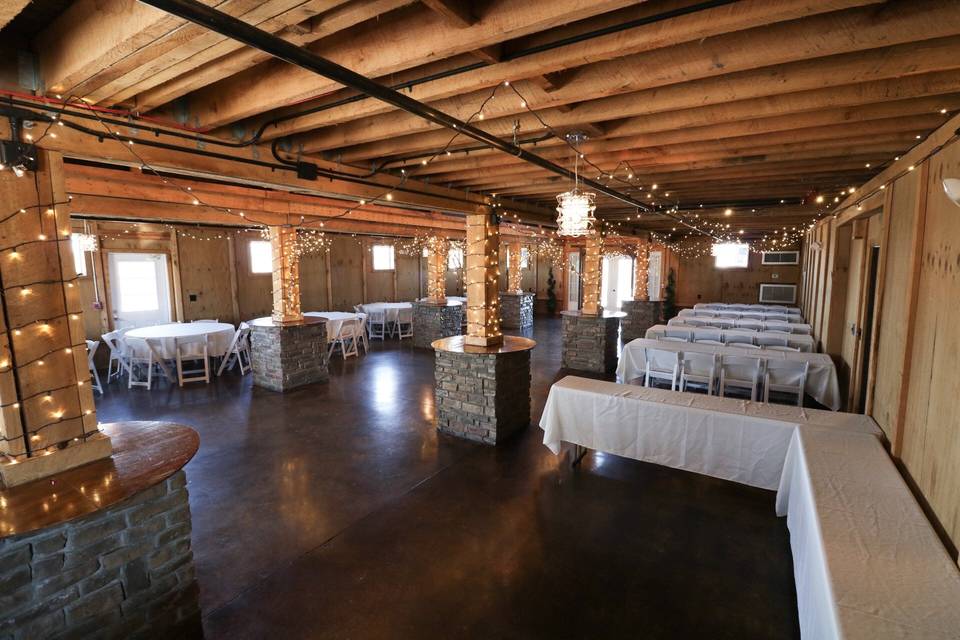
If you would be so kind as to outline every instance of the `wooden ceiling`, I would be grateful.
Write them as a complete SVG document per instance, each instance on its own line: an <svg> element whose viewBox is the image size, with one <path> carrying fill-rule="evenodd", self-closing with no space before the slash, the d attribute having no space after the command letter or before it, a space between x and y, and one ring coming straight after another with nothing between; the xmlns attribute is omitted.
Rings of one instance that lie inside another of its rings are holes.
<svg viewBox="0 0 960 640"><path fill-rule="evenodd" d="M697 211L727 219L736 226L758 231L808 221L846 188L862 184L960 110L960 8L955 0L646 0L419 0L204 0L209 4L454 115L571 168L575 154L563 138L569 132L585 132L586 174L652 204ZM281 139L280 148L370 171L408 171L416 180L553 207L555 194L570 187L569 181L497 151L485 150L428 122L132 0L77 0L31 38L46 93L80 96L97 105L133 110L231 139L246 139L263 127L263 141ZM636 220L636 210L601 196L597 213L612 220L630 220L644 228L668 229L674 222L654 215Z"/></svg>

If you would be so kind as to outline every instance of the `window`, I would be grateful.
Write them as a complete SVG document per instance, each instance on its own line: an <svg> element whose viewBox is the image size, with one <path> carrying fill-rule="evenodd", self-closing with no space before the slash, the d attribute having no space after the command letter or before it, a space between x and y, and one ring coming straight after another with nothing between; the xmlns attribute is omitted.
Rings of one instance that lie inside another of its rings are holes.
<svg viewBox="0 0 960 640"><path fill-rule="evenodd" d="M117 287L119 296L118 309L121 313L152 311L159 309L160 305L157 278L157 268L154 263L145 261L134 261L118 260L116 264L117 268Z"/></svg>
<svg viewBox="0 0 960 640"><path fill-rule="evenodd" d="M529 248L525 247L521 247L521 269L530 269L530 255Z"/></svg>
<svg viewBox="0 0 960 640"><path fill-rule="evenodd" d="M72 233L70 239L74 262L75 269L77 276L87 276L86 261L86 257L84 251L84 246L83 239L80 234Z"/></svg>
<svg viewBox="0 0 960 640"><path fill-rule="evenodd" d="M744 243L719 243L712 246L712 254L715 258L715 267L719 269L732 268L747 268L749 259L749 245Z"/></svg>
<svg viewBox="0 0 960 640"><path fill-rule="evenodd" d="M374 271L390 271L395 269L395 254L393 245L372 245L372 263Z"/></svg>
<svg viewBox="0 0 960 640"><path fill-rule="evenodd" d="M252 273L272 273L272 253L270 241L251 241L249 245L250 253L250 264Z"/></svg>
<svg viewBox="0 0 960 640"><path fill-rule="evenodd" d="M463 249L459 247L452 247L448 252L448 270L456 270L462 268L464 259Z"/></svg>

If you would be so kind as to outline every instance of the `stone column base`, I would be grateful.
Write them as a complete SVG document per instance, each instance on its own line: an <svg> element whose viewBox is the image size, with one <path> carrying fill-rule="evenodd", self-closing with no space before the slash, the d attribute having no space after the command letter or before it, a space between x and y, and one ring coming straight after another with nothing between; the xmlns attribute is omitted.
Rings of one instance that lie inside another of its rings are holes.
<svg viewBox="0 0 960 640"><path fill-rule="evenodd" d="M662 301L623 300L621 308L626 315L621 321L621 338L624 344L637 338L643 338L649 328L661 322L662 314Z"/></svg>
<svg viewBox="0 0 960 640"><path fill-rule="evenodd" d="M509 329L524 329L533 326L535 293L530 292L501 292L499 296L501 311L501 327Z"/></svg>
<svg viewBox="0 0 960 640"><path fill-rule="evenodd" d="M326 322L319 318L306 317L301 324L283 325L275 323L269 318L260 318L251 322L251 351L254 384L278 392L285 392L305 385L328 381Z"/></svg>
<svg viewBox="0 0 960 640"><path fill-rule="evenodd" d="M603 374L613 372L617 365L617 353L618 331L621 319L626 315L622 312L612 312L604 311L597 315L586 315L578 311L562 311L562 332L563 346L562 357L562 368L585 371Z"/></svg>
<svg viewBox="0 0 960 640"><path fill-rule="evenodd" d="M436 341L433 345L436 351L435 364L435 391L437 426L439 431L458 437L491 445L497 445L530 424L530 350L537 344L531 339L504 335L503 344L485 347L465 345L463 337L457 336Z"/></svg>
<svg viewBox="0 0 960 640"><path fill-rule="evenodd" d="M413 305L413 343L416 348L431 348L433 341L448 337L462 334L464 311L464 305L456 301L446 301L442 303L438 303L427 301L415 301Z"/></svg>

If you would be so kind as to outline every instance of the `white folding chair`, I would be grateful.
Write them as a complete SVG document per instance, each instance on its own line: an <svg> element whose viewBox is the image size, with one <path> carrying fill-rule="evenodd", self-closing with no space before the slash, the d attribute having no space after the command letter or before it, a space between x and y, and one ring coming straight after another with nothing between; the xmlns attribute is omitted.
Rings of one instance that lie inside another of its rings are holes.
<svg viewBox="0 0 960 640"><path fill-rule="evenodd" d="M693 383L697 385L703 385L706 389L707 395L713 395L715 385L716 363L716 358L715 354L692 352L684 352L682 356L680 375L680 391L686 391L688 383Z"/></svg>
<svg viewBox="0 0 960 640"><path fill-rule="evenodd" d="M219 319L196 319L191 322L195 323L219 323Z"/></svg>
<svg viewBox="0 0 960 640"><path fill-rule="evenodd" d="M387 331L386 326L386 315L383 309L369 311L367 315L367 325L368 335L370 339L377 339L384 340Z"/></svg>
<svg viewBox="0 0 960 640"><path fill-rule="evenodd" d="M100 341L86 340L88 365L92 381L92 388L103 395L103 388L94 361L95 354L99 346Z"/></svg>
<svg viewBox="0 0 960 640"><path fill-rule="evenodd" d="M718 345L723 345L723 333L718 330L694 330L692 334L692 341L696 343Z"/></svg>
<svg viewBox="0 0 960 640"><path fill-rule="evenodd" d="M247 323L241 323L241 327L235 332L229 348L219 367L217 374L219 377L225 370L231 370L238 365L242 376L251 370L251 358L249 338L250 330L248 325L244 326Z"/></svg>
<svg viewBox="0 0 960 640"><path fill-rule="evenodd" d="M787 352L800 352L801 350L799 347L774 345L770 345L762 347L767 350L771 350Z"/></svg>
<svg viewBox="0 0 960 640"><path fill-rule="evenodd" d="M126 331L116 330L102 335L102 340L108 347L110 351L110 355L108 363L108 369L107 384L115 377L120 379L124 372L129 370L129 349L124 341L123 336Z"/></svg>
<svg viewBox="0 0 960 640"><path fill-rule="evenodd" d="M754 346L755 337L750 335L746 335L739 333L726 333L724 336L724 344L729 345L740 346L744 344Z"/></svg>
<svg viewBox="0 0 960 640"><path fill-rule="evenodd" d="M668 341L685 342L689 342L691 334L690 331L673 329L666 329L661 340Z"/></svg>
<svg viewBox="0 0 960 640"><path fill-rule="evenodd" d="M671 386L671 390L675 390L677 385L682 354L678 352L658 349L649 348L645 349L646 369L644 382L644 386L650 387L651 379L669 381Z"/></svg>
<svg viewBox="0 0 960 640"><path fill-rule="evenodd" d="M355 319L345 319L341 323L337 333L331 342L328 349L328 361L335 351L339 349L344 360L350 356L358 356L358 350L357 346L358 336L357 336L359 321Z"/></svg>
<svg viewBox="0 0 960 640"><path fill-rule="evenodd" d="M368 324L367 326L368 315L365 313L357 312L357 316L359 324L359 336L358 334L359 345L363 347L364 353L368 353L369 349Z"/></svg>
<svg viewBox="0 0 960 640"><path fill-rule="evenodd" d="M768 404L771 391L782 393L795 394L797 398L797 406L803 407L805 384L809 368L809 362L785 361L770 360L766 363L764 379L763 401Z"/></svg>
<svg viewBox="0 0 960 640"><path fill-rule="evenodd" d="M143 340L127 345L127 354L128 388L141 387L151 390L154 370L158 365L159 357L155 357L159 352L159 340L148 338Z"/></svg>
<svg viewBox="0 0 960 640"><path fill-rule="evenodd" d="M741 314L741 319L745 319L764 320L764 314L760 312L754 311L742 311Z"/></svg>
<svg viewBox="0 0 960 640"><path fill-rule="evenodd" d="M731 329L735 327L735 323L733 320L725 319L718 319L711 322L711 325L719 328L722 330Z"/></svg>
<svg viewBox="0 0 960 640"><path fill-rule="evenodd" d="M722 355L720 359L719 374L719 395L724 398L728 387L750 390L750 401L756 401L763 368L763 360L745 356Z"/></svg>
<svg viewBox="0 0 960 640"><path fill-rule="evenodd" d="M754 331L758 330L758 325L755 321L749 320L738 320L734 322L734 326L739 329Z"/></svg>
<svg viewBox="0 0 960 640"><path fill-rule="evenodd" d="M770 315L768 314L765 319L768 322L780 322L789 323L788 316L784 315Z"/></svg>
<svg viewBox="0 0 960 640"><path fill-rule="evenodd" d="M735 321L741 319L741 315L739 312L726 311L718 313L718 317L724 319L733 320Z"/></svg>
<svg viewBox="0 0 960 640"><path fill-rule="evenodd" d="M413 312L411 308L402 308L398 310L396 327L397 334L400 339L413 337Z"/></svg>
<svg viewBox="0 0 960 640"><path fill-rule="evenodd" d="M683 323L689 326L697 327L704 326L708 326L707 319L699 318L687 317Z"/></svg>
<svg viewBox="0 0 960 640"><path fill-rule="evenodd" d="M755 339L755 344L756 344L762 347L771 347L775 346L780 347L787 347L789 344L787 338L784 338L772 336L758 335Z"/></svg>
<svg viewBox="0 0 960 640"><path fill-rule="evenodd" d="M197 382L210 383L209 340L207 335L175 338L176 362L178 382L181 387L186 383ZM184 368L184 363L194 363L195 368L189 369Z"/></svg>

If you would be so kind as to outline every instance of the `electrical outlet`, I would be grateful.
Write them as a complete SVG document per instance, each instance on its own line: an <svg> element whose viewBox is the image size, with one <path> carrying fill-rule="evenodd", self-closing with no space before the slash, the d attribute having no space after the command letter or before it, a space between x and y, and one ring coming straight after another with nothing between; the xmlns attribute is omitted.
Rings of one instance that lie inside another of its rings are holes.
<svg viewBox="0 0 960 640"><path fill-rule="evenodd" d="M771 279L778 280L779 278L779 273L772 273L771 275Z"/></svg>

